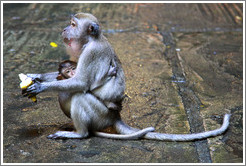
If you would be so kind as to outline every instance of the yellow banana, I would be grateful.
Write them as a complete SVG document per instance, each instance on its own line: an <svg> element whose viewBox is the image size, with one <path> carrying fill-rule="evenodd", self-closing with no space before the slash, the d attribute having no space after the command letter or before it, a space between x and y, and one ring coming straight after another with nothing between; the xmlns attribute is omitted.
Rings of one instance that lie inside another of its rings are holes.
<svg viewBox="0 0 246 166"><path fill-rule="evenodd" d="M19 77L22 82L20 84L20 88L23 89L28 89L26 88L33 84L33 82L31 78L26 75L22 73L18 75L20 76ZM36 96L32 96L34 97L31 97L31 99L33 102L37 102L37 100Z"/></svg>

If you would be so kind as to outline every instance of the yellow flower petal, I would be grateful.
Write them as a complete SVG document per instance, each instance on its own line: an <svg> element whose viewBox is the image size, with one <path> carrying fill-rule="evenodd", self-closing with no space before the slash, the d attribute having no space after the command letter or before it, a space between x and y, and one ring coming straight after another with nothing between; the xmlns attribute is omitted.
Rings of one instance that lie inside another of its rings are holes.
<svg viewBox="0 0 246 166"><path fill-rule="evenodd" d="M58 46L55 42L51 42L50 45L50 46L54 47L58 47Z"/></svg>

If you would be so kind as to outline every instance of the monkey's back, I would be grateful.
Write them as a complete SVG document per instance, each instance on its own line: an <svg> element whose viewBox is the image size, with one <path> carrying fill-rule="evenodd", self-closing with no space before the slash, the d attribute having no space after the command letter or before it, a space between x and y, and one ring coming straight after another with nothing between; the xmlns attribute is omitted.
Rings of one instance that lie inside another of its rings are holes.
<svg viewBox="0 0 246 166"><path fill-rule="evenodd" d="M117 102L122 101L123 98L125 93L125 77L123 69L121 65L121 63L114 50L110 43L108 42L107 38L102 35L100 40L103 44L101 47L102 50L104 47L106 55L102 55L105 56L108 58L108 62L111 62L112 61L116 64L117 70L116 75L114 76L98 88L94 89L92 92L94 95L98 97L104 101L108 101ZM110 65L110 63L108 63L108 68Z"/></svg>

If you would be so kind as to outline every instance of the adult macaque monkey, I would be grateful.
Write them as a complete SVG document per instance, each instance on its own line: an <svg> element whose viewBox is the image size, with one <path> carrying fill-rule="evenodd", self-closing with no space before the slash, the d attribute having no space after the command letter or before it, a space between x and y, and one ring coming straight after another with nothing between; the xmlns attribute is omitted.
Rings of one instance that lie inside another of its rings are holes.
<svg viewBox="0 0 246 166"><path fill-rule="evenodd" d="M120 115L120 110L116 111L111 111L103 104L102 100L111 101L115 103L120 103L123 99L125 87L125 80L123 71L121 64L112 47L102 33L98 21L93 15L84 13L78 13L71 18L71 21L69 26L65 28L62 35L68 52L71 57L71 60L78 60L77 68L74 77L64 80L56 81L57 74L52 73L43 75L36 74L32 75L29 74L33 79L38 78L44 81L42 82L36 82L26 90L26 95L37 95L38 93L51 90L56 91L66 91L71 93L71 116L77 132L60 131L49 136L49 138L83 138L88 136L88 131L94 132L99 136L105 135L105 133L99 133L95 132L108 127L111 126L115 127L116 131L121 134L131 134L139 130L129 126L122 121ZM226 114L221 128L215 130L194 134L165 134L153 132L146 133L143 137L149 139L180 141L188 141L198 139L203 139L209 137L218 135L224 132L228 128L230 115ZM109 79L106 77L112 61L118 67L116 76Z"/></svg>
<svg viewBox="0 0 246 166"><path fill-rule="evenodd" d="M63 34L64 42L71 60L77 62L76 71L72 78L61 80L56 80L59 76L59 72L48 73L44 74L28 74L28 76L38 80L31 86L23 92L24 97L29 94L33 95L45 91L53 90L61 92L62 96L64 113L69 116L69 111L77 132L61 131L47 137L50 138L83 138L88 136L90 130L96 135L108 138L123 139L138 139L150 131L154 131L153 127L147 128L122 135L97 132L110 126L112 126L119 117L119 110L111 110L105 105L104 101L109 101L112 103L120 105L116 108L121 108L121 102L124 96L125 85L124 74L120 63L113 50L104 36L101 36L101 30L97 20L93 15L80 13L70 19L72 24L64 29ZM108 89L113 89L113 91L108 91Z"/></svg>

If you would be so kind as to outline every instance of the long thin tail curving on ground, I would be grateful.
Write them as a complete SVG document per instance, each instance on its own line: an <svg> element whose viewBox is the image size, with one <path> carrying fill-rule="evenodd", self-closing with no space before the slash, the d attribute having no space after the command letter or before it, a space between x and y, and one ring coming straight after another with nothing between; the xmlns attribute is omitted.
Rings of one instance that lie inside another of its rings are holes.
<svg viewBox="0 0 246 166"><path fill-rule="evenodd" d="M218 129L213 130L200 133L188 134L167 134L163 133L151 132L147 133L143 138L150 139L158 140L177 141L189 141L207 138L210 137L219 135L225 132L227 129L229 125L230 114L225 114L222 126ZM118 121L115 126L117 131L120 133L125 134L133 133L134 132L138 131L138 129L133 128L127 125L122 121Z"/></svg>
<svg viewBox="0 0 246 166"><path fill-rule="evenodd" d="M124 135L120 134L109 134L101 132L94 132L94 135L97 136L106 138L115 139L128 139L130 140L135 139L139 139L141 138L146 134L155 130L153 127L149 127L138 131L136 131L132 133Z"/></svg>

